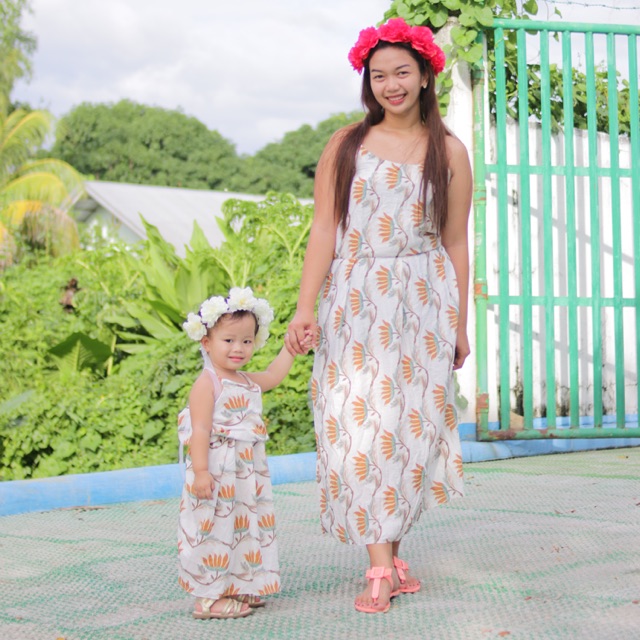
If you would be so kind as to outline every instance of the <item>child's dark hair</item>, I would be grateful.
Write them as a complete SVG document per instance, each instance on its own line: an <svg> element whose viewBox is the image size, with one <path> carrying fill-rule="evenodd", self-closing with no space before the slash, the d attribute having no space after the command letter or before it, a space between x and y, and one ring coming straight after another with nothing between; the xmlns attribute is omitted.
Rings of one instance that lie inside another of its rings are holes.
<svg viewBox="0 0 640 640"><path fill-rule="evenodd" d="M208 332L216 328L221 320L226 320L230 322L236 322L241 320L246 317L252 317L255 323L255 328L254 335L257 335L259 329L259 325L258 320L256 316L251 310L238 310L221 315L216 324L212 327L208 329Z"/></svg>

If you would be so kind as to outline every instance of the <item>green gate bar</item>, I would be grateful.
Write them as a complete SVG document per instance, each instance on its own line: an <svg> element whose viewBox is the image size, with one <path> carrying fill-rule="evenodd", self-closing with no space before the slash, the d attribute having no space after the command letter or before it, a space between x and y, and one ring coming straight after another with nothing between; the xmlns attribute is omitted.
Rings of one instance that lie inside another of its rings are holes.
<svg viewBox="0 0 640 640"><path fill-rule="evenodd" d="M477 419L479 439L562 437L639 437L640 426L625 428L624 308L635 310L636 345L636 384L640 365L640 134L639 130L637 41L640 27L495 19L494 23L496 99L496 164L487 163L485 155L484 112L484 68L474 71L475 193L475 295L477 318ZM584 33L586 54L588 166L575 166L572 52L572 33ZM541 165L531 164L529 144L529 108L525 34L540 31ZM609 123L611 166L598 166L594 34L606 34ZM615 35L628 36L631 168L620 168L618 132L618 96L615 48ZM551 141L551 76L549 60L549 37L551 32L561 33L564 162L552 166ZM519 156L513 165L507 159L507 120L505 54L505 31L515 30L518 51L517 84L519 139ZM592 325L593 427L580 428L580 341L578 308L590 308ZM591 290L586 297L578 290L577 271L576 178L587 177L589 200ZM559 307L567 310L569 390L569 428L557 428L556 391L556 311ZM602 321L605 308L613 310L615 355L615 427L605 426L602 390L603 348ZM621 179L631 178L635 297L623 298L622 265ZM546 405L546 428L533 428L534 410L533 323L534 306L544 312L544 345L546 392L541 402ZM498 308L499 367L497 380L500 428L489 429L489 383L487 373L487 313L489 304ZM532 294L531 177L542 176L542 192L543 292ZM522 385L523 430L510 429L512 407L510 310L515 306L521 309L521 366L518 374ZM485 179L493 175L496 180L498 244L498 292L491 292L486 269L486 198ZM554 263L554 176L559 176L565 188L566 296L554 290L558 264ZM604 219L611 221L612 242L613 296L603 296L600 225ZM521 221L519 238L509 238L508 178L517 175L520 189L518 204ZM521 284L519 293L510 291L509 260L511 243L520 244ZM611 187L611 209L599 210L600 180L609 179ZM640 409L640 385L637 385L637 402Z"/></svg>

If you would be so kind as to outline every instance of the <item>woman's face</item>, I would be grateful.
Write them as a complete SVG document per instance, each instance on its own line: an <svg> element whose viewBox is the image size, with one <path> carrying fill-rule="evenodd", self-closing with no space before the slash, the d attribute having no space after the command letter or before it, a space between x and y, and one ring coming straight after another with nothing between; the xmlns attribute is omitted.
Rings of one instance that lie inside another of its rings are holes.
<svg viewBox="0 0 640 640"><path fill-rule="evenodd" d="M418 64L411 54L403 48L391 46L377 50L370 59L369 68L371 89L377 102L382 106L387 114L401 115L408 115L420 110L419 99L421 88L426 81L426 77L421 76Z"/></svg>

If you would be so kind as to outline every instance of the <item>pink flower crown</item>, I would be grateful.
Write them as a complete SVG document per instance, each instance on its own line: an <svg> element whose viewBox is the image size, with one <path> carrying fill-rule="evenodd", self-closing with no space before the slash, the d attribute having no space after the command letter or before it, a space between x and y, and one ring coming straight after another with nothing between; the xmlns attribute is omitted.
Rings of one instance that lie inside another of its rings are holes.
<svg viewBox="0 0 640 640"><path fill-rule="evenodd" d="M361 73L371 50L381 41L393 43L407 43L432 65L435 76L444 69L446 60L443 50L434 42L432 31L427 27L409 25L401 18L394 18L377 28L369 27L361 31L357 41L349 53L348 58L355 70Z"/></svg>

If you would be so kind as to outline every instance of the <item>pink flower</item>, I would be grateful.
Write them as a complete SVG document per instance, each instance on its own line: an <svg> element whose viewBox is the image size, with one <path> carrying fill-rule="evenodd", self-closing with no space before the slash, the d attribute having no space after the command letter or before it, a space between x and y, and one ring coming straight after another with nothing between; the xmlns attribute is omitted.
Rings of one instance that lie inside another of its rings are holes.
<svg viewBox="0 0 640 640"><path fill-rule="evenodd" d="M348 58L354 69L360 73L372 49L381 41L396 43L400 42L407 43L426 60L430 63L436 75L444 69L446 60L443 50L434 42L432 31L427 27L419 26L410 26L401 18L393 18L378 28L370 27L362 30L356 43L349 53Z"/></svg>

